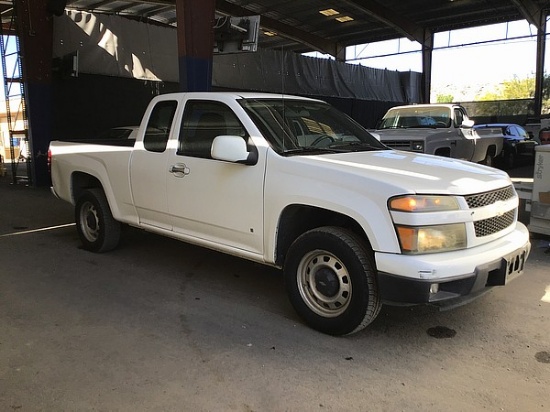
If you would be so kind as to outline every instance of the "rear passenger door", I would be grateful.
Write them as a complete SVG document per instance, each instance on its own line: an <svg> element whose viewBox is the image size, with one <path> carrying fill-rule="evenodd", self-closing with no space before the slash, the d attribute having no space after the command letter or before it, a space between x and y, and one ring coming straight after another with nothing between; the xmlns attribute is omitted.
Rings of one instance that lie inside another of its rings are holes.
<svg viewBox="0 0 550 412"><path fill-rule="evenodd" d="M130 166L130 179L134 201L140 224L146 226L151 226L168 230L172 230L172 224L168 212L168 202L166 194L167 186L167 151L168 141L171 133L178 104L176 100L166 100L157 102L150 113L145 132L139 131L144 134L142 141L138 138L135 146Z"/></svg>
<svg viewBox="0 0 550 412"><path fill-rule="evenodd" d="M255 165L247 165L211 159L210 151L214 138L219 135L228 135L239 136L245 140L250 150L254 150L247 131L234 111L226 104L218 101L200 100L187 100L182 119L177 150L171 153L168 167L170 171L167 183L168 203L169 211L173 218L173 230L179 234L194 239L211 246L219 245L223 248L239 249L255 255L263 253L263 185L265 161L262 155Z"/></svg>

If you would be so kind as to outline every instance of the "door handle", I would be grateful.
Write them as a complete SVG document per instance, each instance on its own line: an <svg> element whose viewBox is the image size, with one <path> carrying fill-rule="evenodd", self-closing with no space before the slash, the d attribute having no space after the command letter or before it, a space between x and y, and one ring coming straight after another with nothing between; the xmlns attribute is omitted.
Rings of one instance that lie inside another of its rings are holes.
<svg viewBox="0 0 550 412"><path fill-rule="evenodd" d="M171 166L170 165L169 172L173 174L177 177L183 177L188 174L190 173L190 169L184 164L183 163L179 163Z"/></svg>

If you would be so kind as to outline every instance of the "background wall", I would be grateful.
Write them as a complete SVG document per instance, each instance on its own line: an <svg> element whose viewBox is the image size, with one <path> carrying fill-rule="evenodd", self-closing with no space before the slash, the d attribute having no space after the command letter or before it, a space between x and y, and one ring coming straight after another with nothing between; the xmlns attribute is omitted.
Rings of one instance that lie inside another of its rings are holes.
<svg viewBox="0 0 550 412"><path fill-rule="evenodd" d="M132 20L120 16L96 15L84 12L67 10L65 14L54 21L54 118L52 139L89 138L110 127L138 125L146 105L157 94L179 91L176 29ZM255 91L294 94L323 99L336 106L366 127L372 128L390 106L420 101L420 73L383 70L270 50L260 50L254 53L214 55L212 83L214 90Z"/></svg>

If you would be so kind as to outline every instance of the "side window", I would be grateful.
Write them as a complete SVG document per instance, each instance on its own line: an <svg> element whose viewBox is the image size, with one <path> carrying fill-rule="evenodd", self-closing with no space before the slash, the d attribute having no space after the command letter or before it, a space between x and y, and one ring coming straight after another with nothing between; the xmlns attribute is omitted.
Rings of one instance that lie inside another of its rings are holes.
<svg viewBox="0 0 550 412"><path fill-rule="evenodd" d="M244 139L248 138L246 131L235 114L229 107L224 104L219 102L195 100L187 102L184 113L179 137L179 141L177 154L182 155L206 158L211 158L211 147L215 137L221 135L233 135L240 136Z"/></svg>
<svg viewBox="0 0 550 412"><path fill-rule="evenodd" d="M177 101L161 101L154 107L149 119L144 137L144 146L147 151L158 152L164 152L166 148L169 137L173 119L177 106Z"/></svg>
<svg viewBox="0 0 550 412"><path fill-rule="evenodd" d="M518 127L516 127L517 131L517 134L524 139L529 139L529 136L526 130L522 128Z"/></svg>
<svg viewBox="0 0 550 412"><path fill-rule="evenodd" d="M454 121L454 126L456 127L460 127L462 124L464 120L464 115L461 109L454 109L455 118Z"/></svg>

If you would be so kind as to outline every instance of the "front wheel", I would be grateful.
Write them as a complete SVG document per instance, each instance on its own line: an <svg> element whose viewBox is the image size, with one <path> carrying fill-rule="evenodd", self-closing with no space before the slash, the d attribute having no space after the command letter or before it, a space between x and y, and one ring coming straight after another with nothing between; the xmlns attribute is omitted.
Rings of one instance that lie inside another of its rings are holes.
<svg viewBox="0 0 550 412"><path fill-rule="evenodd" d="M505 169L511 169L515 166L516 160L514 152L510 151L504 153L503 158L503 165Z"/></svg>
<svg viewBox="0 0 550 412"><path fill-rule="evenodd" d="M297 312L312 328L331 335L343 335L356 332L364 328L374 320L380 311L381 304L376 284L376 272L372 250L355 234L345 229L334 227L322 227L304 233L290 247L284 266L285 282L290 301Z"/></svg>
<svg viewBox="0 0 550 412"><path fill-rule="evenodd" d="M95 252L105 252L113 249L118 245L120 237L121 227L120 223L113 218L108 202L103 191L96 188L87 190L78 198L75 210L75 219L78 233L84 249Z"/></svg>

